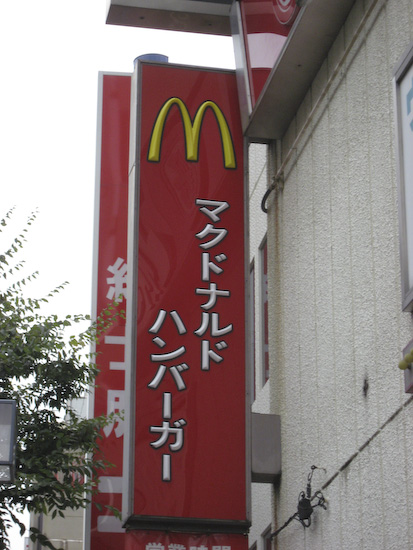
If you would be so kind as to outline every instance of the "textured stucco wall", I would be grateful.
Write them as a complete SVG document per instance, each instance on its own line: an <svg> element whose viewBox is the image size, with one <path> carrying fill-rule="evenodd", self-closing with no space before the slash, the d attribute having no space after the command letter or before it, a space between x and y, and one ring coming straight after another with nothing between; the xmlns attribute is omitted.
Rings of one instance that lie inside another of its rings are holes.
<svg viewBox="0 0 413 550"><path fill-rule="evenodd" d="M263 335L262 318L260 314L262 310L261 303L261 279L262 267L260 249L267 234L267 216L261 211L261 200L266 191L268 183L268 155L267 146L252 143L249 147L249 195L250 225L249 229L250 237L250 262L254 265L255 323L255 399L252 405L252 411L262 413L270 413L270 383L263 384L262 373L263 357L261 344ZM257 542L257 550L263 550L262 534L270 527L273 519L271 485L253 483L251 493L253 505L252 510L252 526L250 534L250 544Z"/></svg>
<svg viewBox="0 0 413 550"><path fill-rule="evenodd" d="M313 489L321 487L356 453L354 460L327 486L328 510L316 510L311 528L305 530L295 521L279 535L273 547L281 549L413 549L413 404L409 404L362 449L358 451L408 398L398 366L401 350L413 336L412 315L401 311L397 190L392 75L395 66L413 38L413 2L409 0L358 0L283 140L277 144L279 164L294 144L293 154L284 171L284 190L270 198L268 220L271 373L269 382L257 395L254 410L279 414L282 422L282 481L274 491L268 486L253 488L253 516L255 523L251 532L251 543L257 538L264 522L273 520L272 529L279 527L296 510L298 495L305 487L308 473L312 463L327 470L314 473ZM258 207L267 183L261 171L268 161L259 157L264 149L254 145L250 165L251 255L267 229ZM306 133L293 144L353 37L355 41L342 66L316 110ZM356 39L355 33L368 9L373 8ZM267 510L272 497L274 510Z"/></svg>

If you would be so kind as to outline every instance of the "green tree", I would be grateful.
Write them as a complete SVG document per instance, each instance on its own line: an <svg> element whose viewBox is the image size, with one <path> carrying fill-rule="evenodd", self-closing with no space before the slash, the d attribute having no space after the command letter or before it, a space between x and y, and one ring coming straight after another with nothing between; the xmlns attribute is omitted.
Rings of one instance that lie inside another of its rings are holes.
<svg viewBox="0 0 413 550"><path fill-rule="evenodd" d="M0 484L0 549L10 548L7 530L13 523L18 523L23 536L25 529L16 516L16 511L28 510L32 512L63 516L65 510L87 507L91 496L97 489L97 475L108 466L99 453L100 429L114 418L108 417L82 419L71 406L73 400L83 397L93 383L97 370L93 354L89 352L90 344L96 341L119 313L115 304L103 313L97 321L91 324L88 316L80 315L61 317L41 314L42 305L63 289L64 284L42 299L27 298L26 286L37 274L20 279L16 277L24 264L16 261L26 239L26 234L36 215L32 214L24 228L0 258L0 278L5 282L4 289L0 289L0 399L16 399L18 409L15 483L10 485ZM50 548L55 548L42 533L31 527L29 536ZM76 336L68 336L68 329L86 321L89 327ZM0 221L0 233L4 231L12 215L12 210Z"/></svg>

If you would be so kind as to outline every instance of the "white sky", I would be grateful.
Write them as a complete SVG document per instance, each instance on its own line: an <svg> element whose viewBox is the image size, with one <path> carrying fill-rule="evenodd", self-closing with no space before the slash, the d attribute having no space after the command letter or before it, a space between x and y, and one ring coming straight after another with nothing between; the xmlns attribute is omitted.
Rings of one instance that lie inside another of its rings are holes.
<svg viewBox="0 0 413 550"><path fill-rule="evenodd" d="M0 22L0 52L1 74L0 97L0 219L12 205L16 207L16 217L24 219L37 207L40 213L23 256L27 261L29 271L40 270L40 276L32 294L44 293L66 280L71 284L50 308L55 313L90 313L91 298L97 99L98 71L133 72L133 59L145 53L159 53L169 56L170 62L234 69L232 41L228 38L105 25L106 0L16 0L2 3ZM12 545L13 550L23 550L23 539L17 539Z"/></svg>

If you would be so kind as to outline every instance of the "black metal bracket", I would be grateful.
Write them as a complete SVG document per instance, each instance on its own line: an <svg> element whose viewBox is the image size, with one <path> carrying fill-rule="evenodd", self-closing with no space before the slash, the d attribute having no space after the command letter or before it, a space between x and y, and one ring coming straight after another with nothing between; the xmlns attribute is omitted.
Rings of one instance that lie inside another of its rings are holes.
<svg viewBox="0 0 413 550"><path fill-rule="evenodd" d="M321 507L326 510L326 502L323 493L319 490L312 494L311 483L313 474L316 469L321 469L325 471L323 468L319 468L313 465L309 474L308 474L306 491L301 491L299 496L297 510L284 524L284 525L270 535L271 539L277 536L293 519L297 520L302 524L304 528L308 528L311 524L311 516L316 507Z"/></svg>

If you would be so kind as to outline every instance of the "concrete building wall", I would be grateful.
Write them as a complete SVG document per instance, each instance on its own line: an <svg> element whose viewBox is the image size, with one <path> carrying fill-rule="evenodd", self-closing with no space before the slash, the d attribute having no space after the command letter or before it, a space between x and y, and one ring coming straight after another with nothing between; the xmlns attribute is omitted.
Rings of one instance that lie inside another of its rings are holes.
<svg viewBox="0 0 413 550"><path fill-rule="evenodd" d="M264 331L262 315L263 268L262 261L262 245L267 237L267 217L261 209L261 201L268 185L269 163L269 151L265 145L257 144L250 144L248 157L249 167L249 198L250 218L249 235L250 261L254 271L254 291L252 296L255 310L254 323L255 340L254 344L255 366L252 411L259 413L270 413L270 384L263 381L263 345ZM257 543L257 550L263 550L263 543L262 534L271 529L273 516L271 505L271 485L259 483L252 483L251 496L254 504L252 508L252 526L250 536L250 540Z"/></svg>
<svg viewBox="0 0 413 550"><path fill-rule="evenodd" d="M412 315L401 311L398 215L392 72L413 38L413 3L409 0L357 0L283 140L278 143L274 159L257 159L266 148L251 149L250 176L251 254L255 254L263 236L268 230L270 319L270 380L262 389L259 385L253 410L280 414L282 433L282 477L279 485L253 487L253 526L250 539L252 545L270 520L275 531L297 510L298 495L305 488L311 464L326 469L314 471L313 490L329 485L323 491L328 501L328 510L316 509L309 530L294 521L274 540L274 549L413 549L413 435L413 403L404 391L403 374L397 367L403 348L413 336ZM269 195L267 220L258 208L268 182L262 168L267 166L272 177L271 161L279 167L285 160L283 190ZM257 319L256 334L259 339L260 325Z"/></svg>

